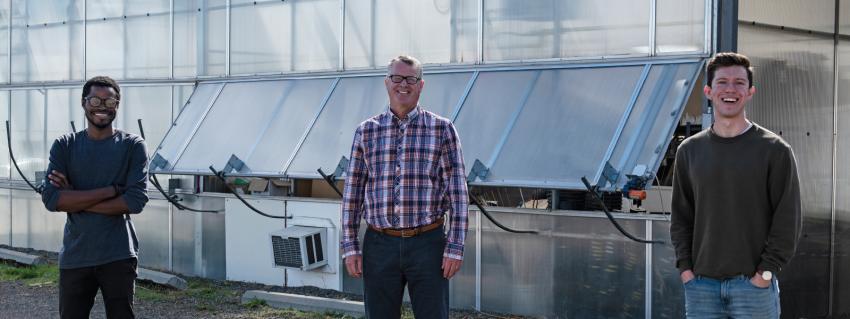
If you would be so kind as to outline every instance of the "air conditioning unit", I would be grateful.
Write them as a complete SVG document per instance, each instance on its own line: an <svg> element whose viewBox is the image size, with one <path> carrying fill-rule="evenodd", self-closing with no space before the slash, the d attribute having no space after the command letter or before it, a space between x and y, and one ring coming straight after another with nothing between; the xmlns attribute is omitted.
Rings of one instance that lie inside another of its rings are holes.
<svg viewBox="0 0 850 319"><path fill-rule="evenodd" d="M292 226L279 231L274 232L270 234L271 243L274 260L274 267L283 268L293 268L303 270L311 270L326 265L328 262L325 252L327 232L326 228L322 227Z"/></svg>

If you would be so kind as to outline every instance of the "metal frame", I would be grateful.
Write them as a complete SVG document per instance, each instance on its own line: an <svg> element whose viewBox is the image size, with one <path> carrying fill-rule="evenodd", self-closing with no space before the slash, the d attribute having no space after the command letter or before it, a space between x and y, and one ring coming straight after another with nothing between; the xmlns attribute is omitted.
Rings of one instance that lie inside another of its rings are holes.
<svg viewBox="0 0 850 319"><path fill-rule="evenodd" d="M174 160L170 165L172 169L178 164L180 159L184 153L186 149L193 139L197 131L212 108L223 90L227 84L220 84L220 85L214 97L206 108L199 120L195 124L191 132L188 137L182 145ZM178 119L180 119L180 115L175 121L175 125ZM181 115L183 114L181 111Z"/></svg>
<svg viewBox="0 0 850 319"><path fill-rule="evenodd" d="M645 246L645 282L644 280L645 288L644 292L645 298L644 297L645 304L645 318L649 319L652 318L652 305L653 279L653 244L646 243ZM648 219L645 222L645 233L644 238L648 240L653 240L653 221Z"/></svg>
<svg viewBox="0 0 850 319"><path fill-rule="evenodd" d="M656 150L651 161L658 164L652 168L652 172L657 172L660 161L656 161L657 158L664 155L664 151L668 148L671 141L669 137L673 135L678 123L672 122L666 131L662 136L665 136L655 149ZM687 101L696 84L699 75L704 63L700 63L691 77L685 86L681 95L677 100L677 105L684 105ZM675 113L670 114L670 116L676 119L680 119L684 111L684 107L680 107Z"/></svg>
<svg viewBox="0 0 850 319"><path fill-rule="evenodd" d="M454 123L456 120L458 115L461 110L463 105L472 89L476 80L477 80L480 71L475 71L470 78L468 83L461 97L455 107L450 119Z"/></svg>
<svg viewBox="0 0 850 319"><path fill-rule="evenodd" d="M657 0L650 0L650 12L649 19L650 17L649 26L649 49L648 53L651 57L657 55L657 50L656 46L657 42Z"/></svg>
<svg viewBox="0 0 850 319"><path fill-rule="evenodd" d="M529 82L527 87L520 101L516 107L500 138L499 142L495 147L490 157L486 163L488 169L492 168L501 152L502 149L507 140L510 136L514 126L528 101L542 73L541 69L537 71Z"/></svg>
<svg viewBox="0 0 850 319"><path fill-rule="evenodd" d="M628 103L626 110L623 115L614 134L614 137L611 142L594 176L594 181L598 181L604 170L606 163L608 163L622 135L623 131L634 108L650 72L652 67L652 63L646 64L642 72Z"/></svg>
<svg viewBox="0 0 850 319"><path fill-rule="evenodd" d="M301 147L312 130L320 115L321 115L329 100L341 80L338 76L330 86L325 96L322 101L320 106L314 117L311 121L307 129L301 137L295 148L290 156L287 160L284 166L280 172L281 173L285 174L289 169L296 156L301 149Z"/></svg>

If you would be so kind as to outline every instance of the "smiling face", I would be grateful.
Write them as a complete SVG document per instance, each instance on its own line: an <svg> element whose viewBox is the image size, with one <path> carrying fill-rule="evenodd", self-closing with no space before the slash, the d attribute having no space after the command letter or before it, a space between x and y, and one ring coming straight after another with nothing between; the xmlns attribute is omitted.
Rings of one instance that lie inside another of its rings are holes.
<svg viewBox="0 0 850 319"><path fill-rule="evenodd" d="M89 95L81 100L85 113L85 115L90 125L99 129L104 129L110 127L116 116L118 106L117 102L113 107L107 107L107 100L112 99L116 99L117 93L113 88L101 86L92 86ZM93 106L93 99L100 99L101 103L97 106Z"/></svg>
<svg viewBox="0 0 850 319"><path fill-rule="evenodd" d="M752 97L755 92L755 88L751 86L748 77L746 68L742 66L726 66L717 68L714 72L714 76L710 86L705 86L704 91L705 95L712 103L714 110L714 114L716 118L732 119L745 118L744 108L746 104Z"/></svg>
<svg viewBox="0 0 850 319"><path fill-rule="evenodd" d="M391 108L396 111L400 111L404 114L414 109L418 102L425 81L420 79L416 84L410 84L403 80L398 83L394 83L389 76L418 77L419 75L418 71L414 66L409 65L402 61L395 61L390 68L388 75L385 79L385 83L389 98Z"/></svg>

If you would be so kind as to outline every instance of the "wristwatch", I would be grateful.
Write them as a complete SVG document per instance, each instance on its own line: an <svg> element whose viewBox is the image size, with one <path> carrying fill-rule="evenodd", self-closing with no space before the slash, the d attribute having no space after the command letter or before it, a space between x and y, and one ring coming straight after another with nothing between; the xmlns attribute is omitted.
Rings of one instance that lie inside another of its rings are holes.
<svg viewBox="0 0 850 319"><path fill-rule="evenodd" d="M767 281L768 281L772 280L773 276L773 275L771 271L766 270L761 273L761 278Z"/></svg>

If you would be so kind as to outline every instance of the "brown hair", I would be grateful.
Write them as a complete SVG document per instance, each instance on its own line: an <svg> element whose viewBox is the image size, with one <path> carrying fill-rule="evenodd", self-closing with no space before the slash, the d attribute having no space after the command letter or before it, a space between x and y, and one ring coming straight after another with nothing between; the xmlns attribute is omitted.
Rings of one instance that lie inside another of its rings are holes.
<svg viewBox="0 0 850 319"><path fill-rule="evenodd" d="M708 86L711 87L715 75L715 71L719 68L723 67L736 66L744 67L747 73L747 77L749 82L749 87L753 87L753 69L750 61L747 56L733 52L720 52L710 59L706 67L706 73Z"/></svg>

